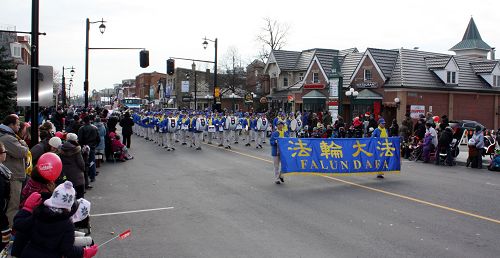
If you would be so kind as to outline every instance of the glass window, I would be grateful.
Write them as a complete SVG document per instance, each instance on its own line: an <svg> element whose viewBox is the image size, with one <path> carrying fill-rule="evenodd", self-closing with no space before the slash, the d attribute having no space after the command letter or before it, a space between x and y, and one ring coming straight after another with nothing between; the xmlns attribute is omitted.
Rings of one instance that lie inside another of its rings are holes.
<svg viewBox="0 0 500 258"><path fill-rule="evenodd" d="M299 73L299 81L303 81L304 77L304 73Z"/></svg>
<svg viewBox="0 0 500 258"><path fill-rule="evenodd" d="M456 84L456 72L448 71L447 74L447 78L446 82L450 84Z"/></svg>
<svg viewBox="0 0 500 258"><path fill-rule="evenodd" d="M313 83L319 83L319 73L313 73Z"/></svg>
<svg viewBox="0 0 500 258"><path fill-rule="evenodd" d="M21 58L21 49L20 45L16 44L12 44L12 57L17 58Z"/></svg>
<svg viewBox="0 0 500 258"><path fill-rule="evenodd" d="M283 86L286 87L288 86L288 79L289 78L285 77L283 79Z"/></svg>
<svg viewBox="0 0 500 258"><path fill-rule="evenodd" d="M452 83L455 84L456 82L456 72L452 72Z"/></svg>
<svg viewBox="0 0 500 258"><path fill-rule="evenodd" d="M367 81L371 81L372 79L372 75L371 70L365 69L364 72L364 80Z"/></svg>

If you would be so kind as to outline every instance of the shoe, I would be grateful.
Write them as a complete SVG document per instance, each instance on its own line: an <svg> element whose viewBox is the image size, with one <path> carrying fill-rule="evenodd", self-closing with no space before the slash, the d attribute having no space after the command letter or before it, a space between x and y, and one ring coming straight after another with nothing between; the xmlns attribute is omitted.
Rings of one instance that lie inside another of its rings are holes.
<svg viewBox="0 0 500 258"><path fill-rule="evenodd" d="M250 146L250 144L248 143L246 144L244 145L246 146Z"/></svg>
<svg viewBox="0 0 500 258"><path fill-rule="evenodd" d="M171 149L169 148L167 148L167 151L171 151Z"/></svg>
<svg viewBox="0 0 500 258"><path fill-rule="evenodd" d="M201 150L201 147L197 147L196 150Z"/></svg>
<svg viewBox="0 0 500 258"><path fill-rule="evenodd" d="M93 187L93 186L89 184L90 185L85 186L85 189L92 189Z"/></svg>
<svg viewBox="0 0 500 258"><path fill-rule="evenodd" d="M276 180L275 183L276 184L281 184L280 180Z"/></svg>
<svg viewBox="0 0 500 258"><path fill-rule="evenodd" d="M182 145L187 145L187 143L182 143Z"/></svg>
<svg viewBox="0 0 500 258"><path fill-rule="evenodd" d="M259 144L259 148L263 148L263 146Z"/></svg>
<svg viewBox="0 0 500 258"><path fill-rule="evenodd" d="M234 144L238 144L238 142L234 142Z"/></svg>
<svg viewBox="0 0 500 258"><path fill-rule="evenodd" d="M279 176L280 181L284 183L284 178L280 176L280 178Z"/></svg>
<svg viewBox="0 0 500 258"><path fill-rule="evenodd" d="M99 175L100 172L98 171L96 171L96 176Z"/></svg>
<svg viewBox="0 0 500 258"><path fill-rule="evenodd" d="M260 147L258 146L254 147L257 149Z"/></svg>
<svg viewBox="0 0 500 258"><path fill-rule="evenodd" d="M227 146L223 148L228 149L229 149L229 146Z"/></svg>
<svg viewBox="0 0 500 258"><path fill-rule="evenodd" d="M382 175L377 175L376 179L377 178L380 179L384 179L384 176Z"/></svg>
<svg viewBox="0 0 500 258"><path fill-rule="evenodd" d="M171 149L174 150L176 149L172 147Z"/></svg>
<svg viewBox="0 0 500 258"><path fill-rule="evenodd" d="M90 182L95 182L95 177L94 179L90 179Z"/></svg>
<svg viewBox="0 0 500 258"><path fill-rule="evenodd" d="M221 147L224 145L222 144L217 145L220 147Z"/></svg>
<svg viewBox="0 0 500 258"><path fill-rule="evenodd" d="M231 149L231 146L228 146L228 149Z"/></svg>

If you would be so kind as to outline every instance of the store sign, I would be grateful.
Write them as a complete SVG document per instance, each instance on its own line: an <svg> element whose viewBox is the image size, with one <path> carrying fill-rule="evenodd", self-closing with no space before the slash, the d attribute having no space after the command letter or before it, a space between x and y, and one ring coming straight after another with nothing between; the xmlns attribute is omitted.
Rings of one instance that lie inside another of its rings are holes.
<svg viewBox="0 0 500 258"><path fill-rule="evenodd" d="M186 93L184 92L189 92L189 81L181 81L181 92Z"/></svg>
<svg viewBox="0 0 500 258"><path fill-rule="evenodd" d="M378 83L376 82L363 82L359 83L356 83L356 87L361 88L376 88L378 87Z"/></svg>
<svg viewBox="0 0 500 258"><path fill-rule="evenodd" d="M292 95L288 95L287 99L289 103L290 102L293 102L294 101L294 97Z"/></svg>
<svg viewBox="0 0 500 258"><path fill-rule="evenodd" d="M324 89L325 87L325 85L323 84L319 84L315 83L317 84L306 84L304 85L304 89Z"/></svg>
<svg viewBox="0 0 500 258"><path fill-rule="evenodd" d="M410 117L414 119L418 119L420 115L420 114L425 115L425 106L423 105L411 105L410 108Z"/></svg>
<svg viewBox="0 0 500 258"><path fill-rule="evenodd" d="M338 96L339 78L334 78L329 81L330 86L329 91L329 96L335 98L339 97Z"/></svg>

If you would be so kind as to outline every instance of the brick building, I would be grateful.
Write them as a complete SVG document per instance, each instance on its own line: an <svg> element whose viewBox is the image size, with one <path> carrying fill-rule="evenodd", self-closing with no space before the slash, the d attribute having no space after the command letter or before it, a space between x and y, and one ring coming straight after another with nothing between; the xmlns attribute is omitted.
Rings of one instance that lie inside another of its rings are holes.
<svg viewBox="0 0 500 258"><path fill-rule="evenodd" d="M143 99L147 99L151 101L159 99L159 89L161 80L166 80L166 74L162 73L155 72L149 73L143 73L136 76L135 81L135 97Z"/></svg>

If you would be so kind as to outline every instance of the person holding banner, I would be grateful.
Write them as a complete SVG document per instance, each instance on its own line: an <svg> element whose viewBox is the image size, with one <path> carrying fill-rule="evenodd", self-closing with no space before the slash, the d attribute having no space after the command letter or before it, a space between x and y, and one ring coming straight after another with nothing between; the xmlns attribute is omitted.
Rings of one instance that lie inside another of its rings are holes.
<svg viewBox="0 0 500 258"><path fill-rule="evenodd" d="M280 184L285 181L284 180L283 176L281 175L280 166L280 158L278 148L277 138L282 138L289 137L289 133L284 128L285 121L281 120L277 122L277 130L272 133L271 136L270 143L272 147L272 151L271 155L273 156L274 172L274 179L276 184Z"/></svg>
<svg viewBox="0 0 500 258"><path fill-rule="evenodd" d="M371 137L374 138L388 138L388 136L389 136L386 128L385 127L385 122L384 118L381 117L378 122L379 123L378 127L374 130ZM377 176L376 178L383 179L384 177L384 173L382 172L380 172Z"/></svg>

